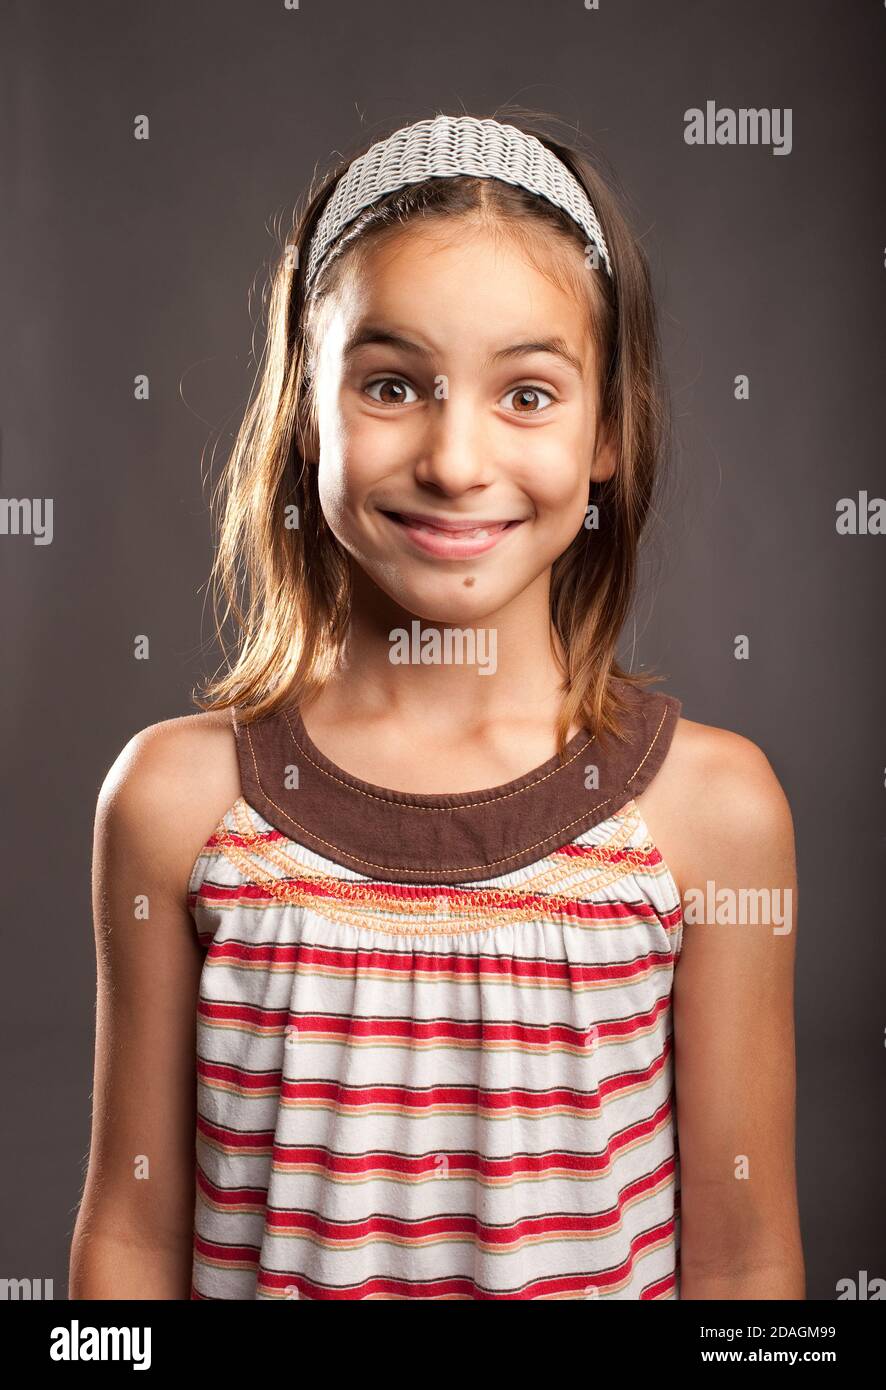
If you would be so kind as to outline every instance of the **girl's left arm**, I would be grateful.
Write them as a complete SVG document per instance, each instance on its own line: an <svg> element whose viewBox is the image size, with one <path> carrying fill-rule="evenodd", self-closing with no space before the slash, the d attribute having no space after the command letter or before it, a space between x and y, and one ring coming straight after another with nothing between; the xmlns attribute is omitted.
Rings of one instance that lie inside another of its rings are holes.
<svg viewBox="0 0 886 1390"><path fill-rule="evenodd" d="M684 913L683 942L674 981L675 1076L681 1187L681 1299L805 1299L805 1280L796 1191L794 985L797 891L793 826L789 803L764 754L754 743L725 731L710 729L696 743L693 759L696 795L690 798L680 840L687 846L681 885Z"/></svg>

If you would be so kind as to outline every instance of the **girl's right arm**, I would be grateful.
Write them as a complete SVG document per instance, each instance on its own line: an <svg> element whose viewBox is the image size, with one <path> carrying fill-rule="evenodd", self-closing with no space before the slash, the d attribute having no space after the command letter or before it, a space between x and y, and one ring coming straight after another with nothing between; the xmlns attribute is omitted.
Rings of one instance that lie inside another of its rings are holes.
<svg viewBox="0 0 886 1390"><path fill-rule="evenodd" d="M186 901L188 879L196 856L240 790L228 721L202 714L151 726L129 742L108 774L97 802L93 865L93 902L97 971L97 1005L92 1131L88 1171L72 1243L69 1296L73 1299L187 1299L190 1294L194 1200L196 1085L196 999L204 957Z"/></svg>

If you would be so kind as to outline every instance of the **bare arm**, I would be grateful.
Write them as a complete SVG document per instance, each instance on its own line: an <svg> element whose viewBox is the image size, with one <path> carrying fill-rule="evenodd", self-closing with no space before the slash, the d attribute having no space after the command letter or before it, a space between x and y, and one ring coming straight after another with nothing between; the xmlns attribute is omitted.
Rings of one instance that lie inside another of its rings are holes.
<svg viewBox="0 0 886 1390"><path fill-rule="evenodd" d="M753 743L722 731L709 731L720 736L704 756L696 793L685 809L682 843L688 847L681 871L684 914L702 919L686 922L674 988L677 1122L681 1172L681 1299L804 1299L805 1282L796 1193L795 1122L794 966L797 893L792 820L787 800L765 756ZM710 921L711 883L717 911Z"/></svg>
<svg viewBox="0 0 886 1390"><path fill-rule="evenodd" d="M205 724L195 741L193 718L155 726L132 739L107 776L97 804L93 866L93 900L97 969L96 1043L90 1161L71 1249L70 1298L174 1299L190 1297L194 1196L196 998L204 955L186 904L187 879L196 854L234 796L230 784L205 786L194 774L208 747ZM230 774L230 759L218 771Z"/></svg>

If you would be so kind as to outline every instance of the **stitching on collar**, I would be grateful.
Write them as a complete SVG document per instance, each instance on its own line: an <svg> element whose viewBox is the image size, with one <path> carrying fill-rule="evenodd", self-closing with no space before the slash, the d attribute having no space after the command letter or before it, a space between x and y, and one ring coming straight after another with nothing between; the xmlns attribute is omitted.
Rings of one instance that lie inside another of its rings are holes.
<svg viewBox="0 0 886 1390"><path fill-rule="evenodd" d="M439 865L414 869L410 867L381 864L366 860L337 845L303 826L292 817L269 796L261 781L250 728L248 724L243 727L247 737L255 773L256 784L266 802L289 824L335 852L329 858L344 857L356 863L364 865L371 870L378 870L425 878L433 875L467 873L472 873L484 869L495 869L536 849L554 839L565 834L580 822L615 801L624 794L623 790L589 808L564 826L554 831L535 843L514 851L509 855L487 863L471 866L448 866L442 869ZM668 709L666 705L657 729L642 759L625 784L626 789L636 777L648 759L658 739L668 714ZM446 808L422 808L406 806L407 810L435 809L456 810L464 807ZM361 793L370 798L371 793ZM361 789L352 787L349 789L358 791ZM387 802L385 804L400 804Z"/></svg>
<svg viewBox="0 0 886 1390"><path fill-rule="evenodd" d="M476 807L493 805L496 801L508 799L527 791L568 768L596 739L596 734L591 734L586 741L566 762L524 786L496 797L474 802L459 802L454 806L418 805L410 801L405 803L395 801L387 796L382 797L354 786L318 764L308 753L298 741L291 726L287 711L282 711L293 744L309 763L325 776L352 791L371 799L421 812L434 812L472 809ZM462 794L452 793L457 796Z"/></svg>

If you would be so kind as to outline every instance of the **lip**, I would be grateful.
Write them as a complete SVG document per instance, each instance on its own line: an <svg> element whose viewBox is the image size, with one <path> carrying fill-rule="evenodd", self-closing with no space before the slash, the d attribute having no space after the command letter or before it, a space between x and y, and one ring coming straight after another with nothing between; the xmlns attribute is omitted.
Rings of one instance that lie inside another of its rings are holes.
<svg viewBox="0 0 886 1390"><path fill-rule="evenodd" d="M383 510L381 513L392 527L423 553L439 558L462 559L481 555L492 549L520 527L522 518L503 522L499 520L438 518L428 514L398 513ZM471 530L482 529L486 526L498 526L502 528L484 537L468 537L462 533ZM433 532L421 529L421 523L442 528Z"/></svg>
<svg viewBox="0 0 886 1390"><path fill-rule="evenodd" d="M468 531L486 527L498 527L509 523L513 519L491 518L447 518L432 514L395 512L389 508L391 514L398 516L408 521L413 521L433 527L440 530L453 532Z"/></svg>

